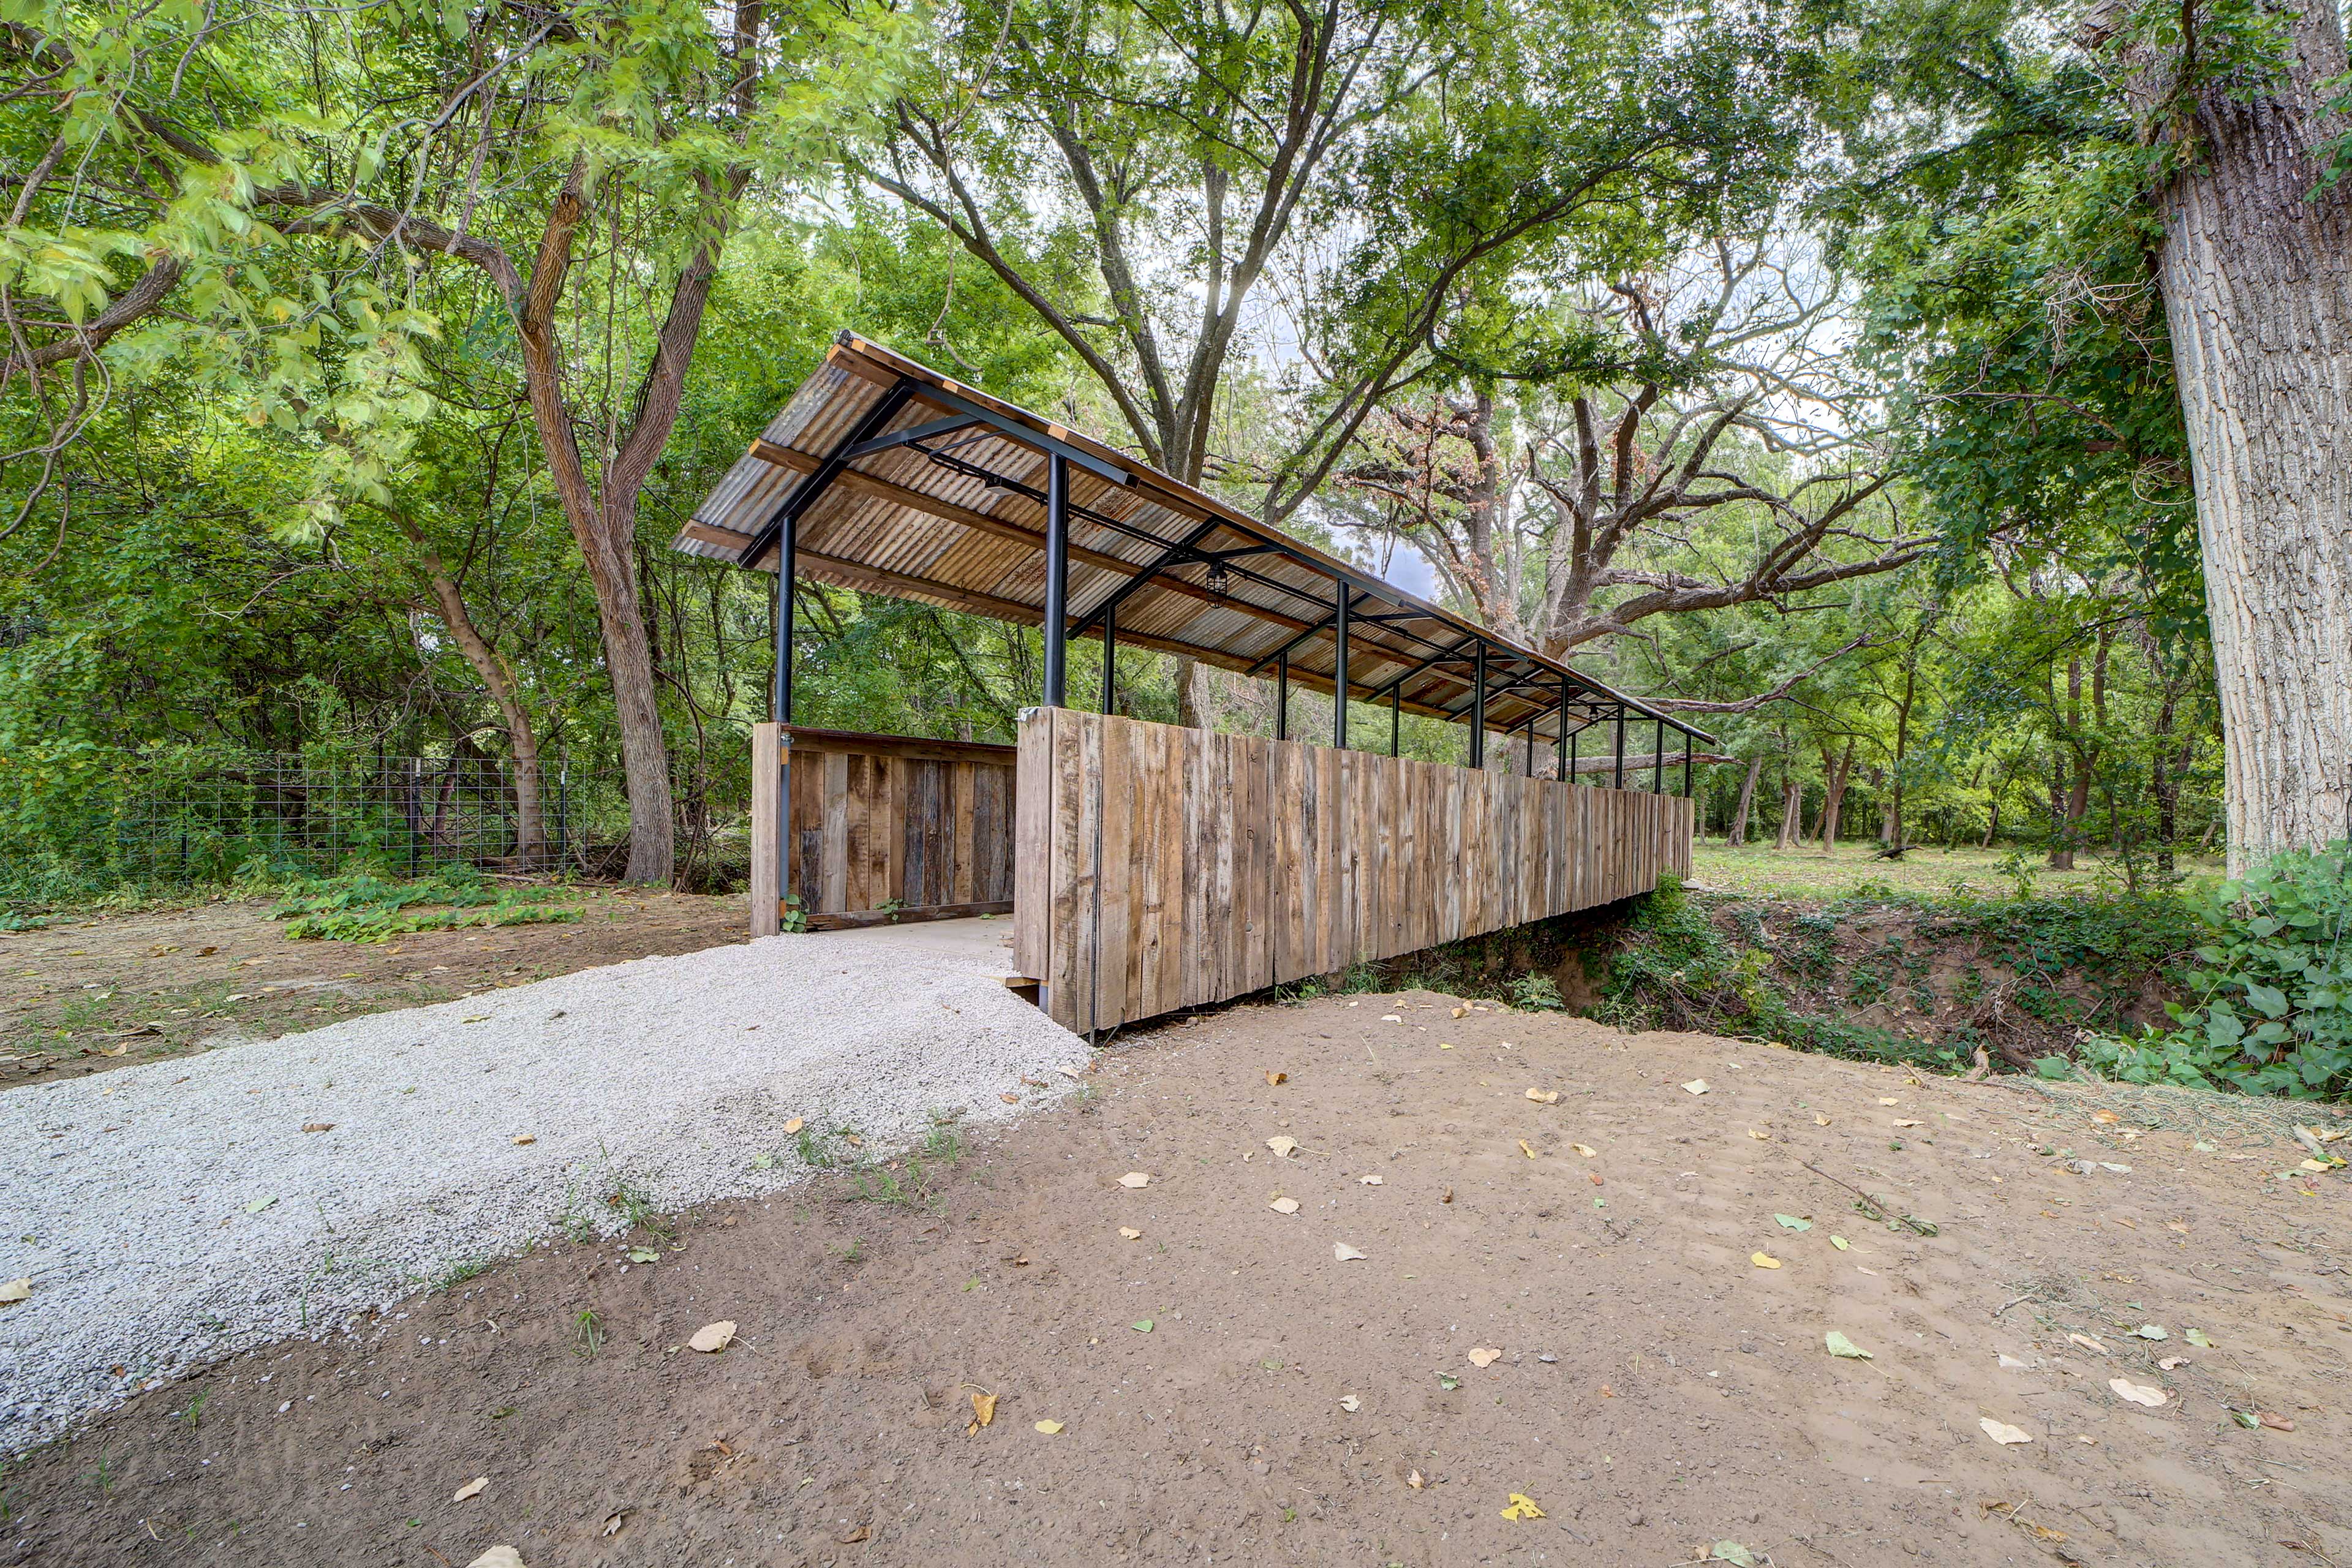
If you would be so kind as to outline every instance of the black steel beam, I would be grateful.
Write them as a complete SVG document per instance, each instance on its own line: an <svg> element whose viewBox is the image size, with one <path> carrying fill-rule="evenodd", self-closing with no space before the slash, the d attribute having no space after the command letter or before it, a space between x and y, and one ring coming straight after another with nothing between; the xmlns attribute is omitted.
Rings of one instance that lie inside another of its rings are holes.
<svg viewBox="0 0 2352 1568"><path fill-rule="evenodd" d="M821 499L846 466L850 450L883 428L914 394L917 384L904 376L895 383L839 441L825 458L781 503L766 523L762 524L738 555L737 564L750 567L761 558L786 525L794 522Z"/></svg>
<svg viewBox="0 0 2352 1568"><path fill-rule="evenodd" d="M1066 608L1068 521L1067 509L1067 462L1058 452L1048 455L1047 517L1045 533L1045 579L1043 611L1044 648L1042 704L1056 708L1065 706L1067 634Z"/></svg>
<svg viewBox="0 0 2352 1568"><path fill-rule="evenodd" d="M879 451L900 447L966 428L978 422L967 416L957 415L858 442L842 454L845 462Z"/></svg>

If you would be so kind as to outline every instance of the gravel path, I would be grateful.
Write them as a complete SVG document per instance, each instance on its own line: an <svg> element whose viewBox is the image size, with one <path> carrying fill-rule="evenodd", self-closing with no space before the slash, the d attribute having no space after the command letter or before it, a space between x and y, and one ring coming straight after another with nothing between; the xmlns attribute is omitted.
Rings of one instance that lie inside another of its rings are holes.
<svg viewBox="0 0 2352 1568"><path fill-rule="evenodd" d="M782 1128L795 1115L824 1130L856 1127L870 1152L904 1144L945 1108L974 1121L1014 1115L1005 1092L1034 1101L1066 1090L1086 1047L1006 989L984 960L828 933L778 938L605 967L439 1005L362 1017L308 1033L89 1078L0 1090L0 1281L30 1275L31 1299L0 1310L0 1453L14 1453L130 1394L261 1342L306 1330L313 1338L474 1263L583 1222L609 1233L623 1222L605 1198L625 1185L661 1211L782 1187L805 1174Z"/></svg>

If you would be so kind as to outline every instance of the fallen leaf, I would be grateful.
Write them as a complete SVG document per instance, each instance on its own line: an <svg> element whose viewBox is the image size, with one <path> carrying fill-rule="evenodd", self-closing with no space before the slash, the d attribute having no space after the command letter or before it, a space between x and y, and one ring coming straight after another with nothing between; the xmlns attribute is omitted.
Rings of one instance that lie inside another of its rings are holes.
<svg viewBox="0 0 2352 1568"><path fill-rule="evenodd" d="M1900 1101L1898 1098L1891 1097L1880 1097L1877 1102L1881 1105L1890 1107L1899 1105Z"/></svg>
<svg viewBox="0 0 2352 1568"><path fill-rule="evenodd" d="M2176 1355L2160 1358L2158 1362L2159 1368L2168 1371L2189 1364L2189 1358Z"/></svg>
<svg viewBox="0 0 2352 1568"><path fill-rule="evenodd" d="M1771 1142L1770 1135L1766 1131L1753 1128L1749 1128L1747 1132L1750 1138L1758 1141Z"/></svg>
<svg viewBox="0 0 2352 1568"><path fill-rule="evenodd" d="M1369 1255L1346 1243L1333 1243L1333 1255L1336 1260L1342 1261L1365 1259Z"/></svg>
<svg viewBox="0 0 2352 1568"><path fill-rule="evenodd" d="M329 1122L314 1122L302 1125L300 1131L305 1133L322 1133L332 1130L335 1124Z"/></svg>
<svg viewBox="0 0 2352 1568"><path fill-rule="evenodd" d="M1442 1205L1452 1205L1454 1196L1454 1189L1448 1186L1443 1192L1439 1200Z"/></svg>
<svg viewBox="0 0 2352 1568"><path fill-rule="evenodd" d="M861 1524L835 1537L837 1543L844 1544L854 1544L865 1542L870 1539L870 1527Z"/></svg>
<svg viewBox="0 0 2352 1568"><path fill-rule="evenodd" d="M2294 1422L2272 1412L2257 1412L2256 1419L2259 1426L2264 1428L2284 1432L2292 1432L2296 1429Z"/></svg>
<svg viewBox="0 0 2352 1568"><path fill-rule="evenodd" d="M1366 1174L1359 1178L1361 1184L1375 1186L1383 1185L1383 1178L1378 1174Z"/></svg>
<svg viewBox="0 0 2352 1568"><path fill-rule="evenodd" d="M1000 1100L1004 1103L1015 1105L1020 1104L1020 1098L1017 1094L1007 1092L1000 1092Z"/></svg>
<svg viewBox="0 0 2352 1568"><path fill-rule="evenodd" d="M2122 1377L2110 1379L2108 1385L2118 1396L2127 1401L2151 1408L2161 1407L2168 1402L2169 1395L2163 1389L2133 1384Z"/></svg>
<svg viewBox="0 0 2352 1568"><path fill-rule="evenodd" d="M1824 1127L1832 1125L1831 1119L1825 1116L1817 1113L1814 1118L1816 1124Z"/></svg>
<svg viewBox="0 0 2352 1568"><path fill-rule="evenodd" d="M477 1478L459 1489L453 1497L453 1502L462 1502L478 1495L488 1488L489 1478L484 1476Z"/></svg>
<svg viewBox="0 0 2352 1568"><path fill-rule="evenodd" d="M1545 1512L1532 1500L1522 1493L1515 1492L1509 1494L1508 1505L1501 1510L1502 1517L1508 1521L1526 1521L1546 1518Z"/></svg>
<svg viewBox="0 0 2352 1568"><path fill-rule="evenodd" d="M994 1394L970 1390L969 1395L973 1412L971 1419L967 1427L967 1436L972 1436L992 1423L998 1396Z"/></svg>
<svg viewBox="0 0 2352 1568"><path fill-rule="evenodd" d="M1121 1226L1118 1233L1124 1239L1132 1240L1140 1239L1143 1234L1140 1230L1130 1227Z"/></svg>
<svg viewBox="0 0 2352 1568"><path fill-rule="evenodd" d="M1715 1542L1708 1554L1708 1560L1734 1564L1734 1568L1754 1568L1755 1560L1748 1549L1739 1542L1726 1540Z"/></svg>
<svg viewBox="0 0 2352 1568"><path fill-rule="evenodd" d="M1840 1251L1849 1250L1850 1243L1843 1237L1832 1235L1830 1238L1832 1245Z"/></svg>
<svg viewBox="0 0 2352 1568"><path fill-rule="evenodd" d="M1538 1158L1537 1152L1526 1140L1522 1139L1517 1141L1519 1151L1528 1158L1531 1160Z"/></svg>
<svg viewBox="0 0 2352 1568"><path fill-rule="evenodd" d="M1703 1095L1708 1092L1709 1087L1704 1079L1700 1079L1683 1083L1681 1087L1693 1095Z"/></svg>
<svg viewBox="0 0 2352 1568"><path fill-rule="evenodd" d="M1588 1179L1591 1184L1596 1186L1605 1184L1603 1177L1597 1172L1588 1172Z"/></svg>
<svg viewBox="0 0 2352 1568"><path fill-rule="evenodd" d="M2093 1111L2093 1120L2101 1123L2113 1124L2119 1122L2121 1119L2117 1113L2110 1110L2102 1109Z"/></svg>
<svg viewBox="0 0 2352 1568"><path fill-rule="evenodd" d="M1350 1394L1341 1396L1337 1402L1341 1409L1351 1414L1357 1412L1360 1407L1360 1396Z"/></svg>
<svg viewBox="0 0 2352 1568"><path fill-rule="evenodd" d="M1382 1016L1380 1021L1394 1023L1402 1023L1402 1018L1397 1015L1392 1014Z"/></svg>
<svg viewBox="0 0 2352 1568"><path fill-rule="evenodd" d="M1778 1269L1782 1267L1781 1261L1769 1256L1763 1252L1759 1251L1751 1254L1751 1264L1759 1268L1769 1269Z"/></svg>
<svg viewBox="0 0 2352 1568"><path fill-rule="evenodd" d="M1466 1352L1466 1359L1478 1368L1485 1369L1499 1359L1503 1352L1498 1347L1475 1347Z"/></svg>
<svg viewBox="0 0 2352 1568"><path fill-rule="evenodd" d="M624 1510L608 1515L604 1521L600 1533L607 1537L616 1534L624 1526L628 1510Z"/></svg>
<svg viewBox="0 0 2352 1568"><path fill-rule="evenodd" d="M1829 1353L1836 1357L1850 1359L1874 1359L1873 1353L1860 1348L1840 1331L1830 1331L1825 1335L1825 1345Z"/></svg>
<svg viewBox="0 0 2352 1568"><path fill-rule="evenodd" d="M1773 1217L1778 1224L1784 1228L1794 1231L1805 1231L1811 1229L1813 1222L1808 1219L1785 1214L1776 1213Z"/></svg>
<svg viewBox="0 0 2352 1568"><path fill-rule="evenodd" d="M782 1132L787 1136L798 1133L805 1124L803 1118L794 1117L788 1120L782 1126Z"/></svg>
<svg viewBox="0 0 2352 1568"><path fill-rule="evenodd" d="M1463 1017L1469 1010L1465 1007L1458 1005L1450 1008L1450 1017L1456 1019Z"/></svg>
<svg viewBox="0 0 2352 1568"><path fill-rule="evenodd" d="M0 1305L14 1305L28 1299L32 1288L29 1276L0 1283Z"/></svg>
<svg viewBox="0 0 2352 1568"><path fill-rule="evenodd" d="M1286 1135L1280 1135L1265 1140L1265 1146L1280 1158L1293 1158L1298 1146L1297 1141Z"/></svg>
<svg viewBox="0 0 2352 1568"><path fill-rule="evenodd" d="M1546 1090L1531 1087L1525 1091L1525 1098L1531 1101L1545 1104L1557 1104L1560 1098L1559 1092L1555 1090Z"/></svg>
<svg viewBox="0 0 2352 1568"><path fill-rule="evenodd" d="M275 1205L278 1200L274 1195L253 1200L244 1206L247 1214L257 1214L266 1210Z"/></svg>
<svg viewBox="0 0 2352 1568"><path fill-rule="evenodd" d="M2073 1342L2103 1356L2110 1353L2103 1342L2090 1336L2070 1332L2067 1337Z"/></svg>
<svg viewBox="0 0 2352 1568"><path fill-rule="evenodd" d="M1139 1189L1147 1186L1150 1179L1147 1173L1131 1172L1121 1176L1118 1180L1118 1184L1130 1189Z"/></svg>
<svg viewBox="0 0 2352 1568"><path fill-rule="evenodd" d="M2005 1424L1990 1417L1984 1417L1979 1422L1981 1428L1995 1443L2002 1445L2016 1445L2028 1443L2033 1440L2031 1434L2015 1426Z"/></svg>
<svg viewBox="0 0 2352 1568"><path fill-rule="evenodd" d="M1297 1214L1301 1206L1297 1199L1286 1196L1275 1198L1268 1206L1276 1213L1286 1215Z"/></svg>
<svg viewBox="0 0 2352 1568"><path fill-rule="evenodd" d="M534 1134L517 1134L512 1137L511 1143L517 1146L527 1146L535 1143L536 1140Z"/></svg>
<svg viewBox="0 0 2352 1568"><path fill-rule="evenodd" d="M627 1254L629 1261L635 1264L651 1264L658 1261L659 1254L653 1249L643 1247L630 1248Z"/></svg>
<svg viewBox="0 0 2352 1568"><path fill-rule="evenodd" d="M2131 1336L2152 1342L2161 1342L2169 1338L2168 1332L2163 1326L2150 1323L2131 1331Z"/></svg>
<svg viewBox="0 0 2352 1568"><path fill-rule="evenodd" d="M1423 1475L1415 1468L1409 1473L1405 1483L1412 1489L1419 1490L1423 1489L1425 1485L1425 1480Z"/></svg>
<svg viewBox="0 0 2352 1568"><path fill-rule="evenodd" d="M1450 1392L1459 1389L1461 1380L1449 1373L1442 1372L1436 1374L1442 1390Z"/></svg>
<svg viewBox="0 0 2352 1568"><path fill-rule="evenodd" d="M1613 1391L1608 1384L1602 1384L1599 1391L1599 1396L1604 1398L1612 1398L1615 1397Z"/></svg>
<svg viewBox="0 0 2352 1568"><path fill-rule="evenodd" d="M1131 1325L1133 1331L1141 1333L1150 1333L1153 1331L1155 1327L1155 1320L1146 1319L1134 1321Z"/></svg>
<svg viewBox="0 0 2352 1568"><path fill-rule="evenodd" d="M1045 1419L1034 1423L1034 1429L1042 1434L1049 1436L1057 1435L1065 1429L1065 1424L1057 1420Z"/></svg>
<svg viewBox="0 0 2352 1568"><path fill-rule="evenodd" d="M695 1332L688 1341L688 1348L699 1352L713 1353L723 1350L734 1338L738 1325L732 1321L719 1321L706 1325Z"/></svg>
<svg viewBox="0 0 2352 1568"><path fill-rule="evenodd" d="M526 1564L517 1550L512 1545L499 1544L488 1548L467 1564L466 1568L526 1568Z"/></svg>
<svg viewBox="0 0 2352 1568"><path fill-rule="evenodd" d="M1287 1081L1287 1072L1269 1070L1265 1073L1265 1080L1270 1087L1276 1086Z"/></svg>
<svg viewBox="0 0 2352 1568"><path fill-rule="evenodd" d="M1919 1121L1908 1119L1899 1119L1892 1121L1891 1125L1896 1128L1915 1128L1922 1124Z"/></svg>
<svg viewBox="0 0 2352 1568"><path fill-rule="evenodd" d="M491 1016L486 1015L478 1015L464 1017L459 1020L461 1024L468 1025L489 1021Z"/></svg>
<svg viewBox="0 0 2352 1568"><path fill-rule="evenodd" d="M1570 1146L1573 1151L1580 1155L1586 1158L1592 1158L1597 1157L1597 1151L1591 1146L1579 1142L1573 1142Z"/></svg>
<svg viewBox="0 0 2352 1568"><path fill-rule="evenodd" d="M2184 1338L2192 1345L2200 1348L2214 1348L2214 1343L2201 1328L2189 1328L2185 1332Z"/></svg>

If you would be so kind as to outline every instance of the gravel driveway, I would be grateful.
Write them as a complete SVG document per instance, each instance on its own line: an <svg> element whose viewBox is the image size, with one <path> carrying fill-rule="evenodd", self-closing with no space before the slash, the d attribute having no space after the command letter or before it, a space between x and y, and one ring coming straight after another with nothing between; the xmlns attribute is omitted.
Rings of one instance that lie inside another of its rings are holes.
<svg viewBox="0 0 2352 1568"><path fill-rule="evenodd" d="M595 969L437 1005L353 1019L305 1034L71 1080L0 1090L0 1281L30 1276L30 1300L0 1310L0 1452L15 1452L141 1389L272 1337L337 1332L352 1318L565 1227L617 1231L634 1200L661 1211L785 1186L804 1173L783 1126L796 1116L826 1131L855 1128L867 1154L907 1143L937 1115L993 1120L1066 1089L1088 1054L1081 1041L1012 994L984 960L844 934L782 937Z"/></svg>

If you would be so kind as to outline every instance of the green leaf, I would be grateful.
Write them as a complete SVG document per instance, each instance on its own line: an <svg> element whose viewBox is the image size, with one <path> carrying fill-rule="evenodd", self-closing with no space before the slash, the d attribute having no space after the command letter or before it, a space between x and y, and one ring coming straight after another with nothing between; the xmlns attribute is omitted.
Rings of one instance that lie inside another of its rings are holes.
<svg viewBox="0 0 2352 1568"><path fill-rule="evenodd" d="M1803 1231L1811 1229L1813 1221L1789 1215L1776 1213L1773 1217L1780 1226L1794 1231Z"/></svg>
<svg viewBox="0 0 2352 1568"><path fill-rule="evenodd" d="M1155 1321L1149 1319L1135 1321L1131 1325L1133 1331L1141 1333L1151 1333L1155 1327Z"/></svg>
<svg viewBox="0 0 2352 1568"><path fill-rule="evenodd" d="M1859 1347L1840 1331L1830 1331L1825 1335L1825 1347L1832 1356L1848 1359L1874 1359L1873 1353Z"/></svg>

